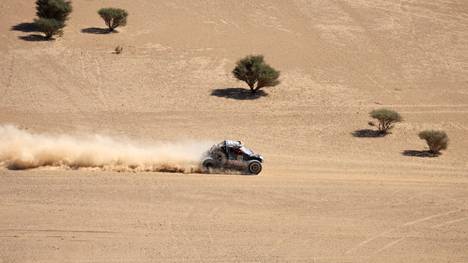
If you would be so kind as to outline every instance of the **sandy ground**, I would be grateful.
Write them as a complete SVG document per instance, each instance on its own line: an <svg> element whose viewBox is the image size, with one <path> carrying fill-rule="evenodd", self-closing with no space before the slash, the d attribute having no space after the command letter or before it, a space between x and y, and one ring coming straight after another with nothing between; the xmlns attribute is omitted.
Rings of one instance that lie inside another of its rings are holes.
<svg viewBox="0 0 468 263"><path fill-rule="evenodd" d="M2 202L2 214L0 231L2 258L5 262L89 261L103 262L141 261L250 262L294 261L305 262L466 262L468 216L465 178L414 176L372 176L319 174L315 173L303 177L266 175L254 177L202 175L173 175L60 172L35 171L30 173L16 172L2 173L0 179Z"/></svg>
<svg viewBox="0 0 468 263"><path fill-rule="evenodd" d="M74 10L63 37L53 42L38 41L26 30L14 30L16 24L31 22L34 17L34 1L3 0L0 6L0 124L11 123L35 132L64 133L88 132L130 137L140 141L219 140L227 138L240 139L267 158L262 176L165 174L159 173L118 173L45 169L25 171L0 170L0 262L153 261L356 262L468 262L468 6L463 0L411 1L378 0L340 1L142 1L74 1ZM262 53L271 65L282 71L282 85L265 90L268 95L251 100L238 92L243 84L233 80L230 73L236 60L250 53ZM368 112L377 107L387 107L399 111L405 120L386 138L357 138L350 135L353 131L367 128ZM451 139L449 150L436 159L402 155L405 150L426 150L425 143L417 138L417 132L427 128L444 129ZM113 34L94 34L105 26L95 12L102 6L126 7L130 14L128 26ZM124 47L122 55L111 54L117 44Z"/></svg>

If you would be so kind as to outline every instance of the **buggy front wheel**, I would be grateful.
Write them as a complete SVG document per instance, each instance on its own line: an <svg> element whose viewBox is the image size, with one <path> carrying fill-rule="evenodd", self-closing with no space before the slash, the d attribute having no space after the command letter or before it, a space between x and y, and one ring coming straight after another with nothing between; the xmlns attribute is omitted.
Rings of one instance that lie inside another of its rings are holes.
<svg viewBox="0 0 468 263"><path fill-rule="evenodd" d="M249 163L248 168L249 173L257 175L258 174L262 171L262 164L260 162L256 161L251 161L253 162Z"/></svg>

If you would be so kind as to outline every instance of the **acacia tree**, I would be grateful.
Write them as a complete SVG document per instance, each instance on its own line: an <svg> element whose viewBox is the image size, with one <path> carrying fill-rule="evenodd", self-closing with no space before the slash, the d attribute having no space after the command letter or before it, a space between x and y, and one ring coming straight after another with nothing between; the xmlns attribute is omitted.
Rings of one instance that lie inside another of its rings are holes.
<svg viewBox="0 0 468 263"><path fill-rule="evenodd" d="M236 67L233 69L232 74L239 80L246 82L250 89L252 93L256 92L260 89L264 87L269 87L278 85L280 83L279 78L281 72L276 70L269 65L265 63L263 55L250 55L240 60L236 63Z"/></svg>
<svg viewBox="0 0 468 263"><path fill-rule="evenodd" d="M378 126L379 132L383 134L387 134L389 130L393 128L396 122L402 122L402 118L398 112L383 108L380 109L377 109L370 112L370 116L375 119L377 119L379 123Z"/></svg>
<svg viewBox="0 0 468 263"><path fill-rule="evenodd" d="M36 0L36 13L39 18L54 19L63 22L67 20L69 16L72 11L71 1L59 0Z"/></svg>
<svg viewBox="0 0 468 263"><path fill-rule="evenodd" d="M61 35L65 26L65 22L68 18L72 10L71 1L59 0L36 0L36 13L39 19L35 19L34 23L40 32L44 33L46 39L52 39L52 36L57 35Z"/></svg>
<svg viewBox="0 0 468 263"><path fill-rule="evenodd" d="M115 30L115 28L119 27L120 26L125 26L127 22L128 13L126 10L118 8L101 8L98 12L98 13L108 27L111 32Z"/></svg>
<svg viewBox="0 0 468 263"><path fill-rule="evenodd" d="M51 39L53 37L51 36L60 35L63 33L62 29L64 28L65 24L61 21L54 19L43 18L39 18L34 21L35 24L38 30L39 31L45 34L45 38L47 39Z"/></svg>

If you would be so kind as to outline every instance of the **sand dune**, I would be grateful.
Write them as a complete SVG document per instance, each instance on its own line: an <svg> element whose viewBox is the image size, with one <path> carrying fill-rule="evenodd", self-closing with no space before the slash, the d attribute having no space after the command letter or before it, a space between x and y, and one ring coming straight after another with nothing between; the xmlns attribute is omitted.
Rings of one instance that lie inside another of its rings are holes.
<svg viewBox="0 0 468 263"><path fill-rule="evenodd" d="M0 226L0 259L6 262L69 261L183 261L401 262L468 262L466 231L468 168L468 2L460 0L410 1L383 0L335 1L279 0L239 1L126 1L74 1L74 10L62 37L53 42L33 41L23 23L30 23L35 17L34 1L3 0L0 4L0 41L0 125L11 124L26 130L25 136L39 136L49 142L66 144L70 138L75 146L111 161L123 158L108 152L124 152L130 166L153 149L150 142L196 142L195 150L207 140L240 139L266 158L262 176L169 174L157 173L117 173L98 171L0 170ZM247 97L241 90L246 86L233 79L230 73L237 59L248 54L264 54L267 62L282 72L282 84L255 98ZM370 128L368 113L378 107L387 107L398 111L404 119L389 136L378 138L353 137L354 131ZM427 146L416 136L420 130L444 129L450 137L449 149L438 158L425 158L409 153L426 150ZM95 12L102 6L125 7L130 13L128 25L115 34L94 34L106 26ZM11 152L11 137L1 136L0 145ZM107 134L105 138L89 137L76 141L76 134ZM43 150L40 145L30 140L29 149ZM120 56L112 53L117 44L124 48ZM194 160L191 156L183 156L183 166ZM132 144L116 142L108 138L123 138ZM57 140L51 135L70 134L67 138ZM76 156L77 152L68 150L66 156ZM144 163L154 163L144 157Z"/></svg>

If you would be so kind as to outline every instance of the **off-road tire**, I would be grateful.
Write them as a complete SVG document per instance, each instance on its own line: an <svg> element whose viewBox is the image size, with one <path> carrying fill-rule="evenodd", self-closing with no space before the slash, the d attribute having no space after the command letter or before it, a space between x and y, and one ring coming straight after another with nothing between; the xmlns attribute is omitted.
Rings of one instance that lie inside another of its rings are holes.
<svg viewBox="0 0 468 263"><path fill-rule="evenodd" d="M208 173L212 173L212 172L215 167L214 163L211 161L205 161L202 166L203 166L203 170Z"/></svg>
<svg viewBox="0 0 468 263"><path fill-rule="evenodd" d="M262 164L260 162L256 161L251 161L253 162L250 162L248 166L248 170L250 174L255 174L255 175L259 174L262 170Z"/></svg>

